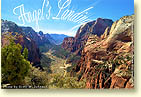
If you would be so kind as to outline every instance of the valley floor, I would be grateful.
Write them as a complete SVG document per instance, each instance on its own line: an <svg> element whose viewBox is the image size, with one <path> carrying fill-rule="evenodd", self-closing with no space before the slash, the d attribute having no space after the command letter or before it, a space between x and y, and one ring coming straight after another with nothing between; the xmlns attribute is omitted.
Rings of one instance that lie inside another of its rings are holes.
<svg viewBox="0 0 141 97"><path fill-rule="evenodd" d="M64 67L65 60L61 58L57 57L53 55L52 54L49 50L48 52L44 53L43 54L52 60L50 64L50 68L52 73L55 74L53 73L58 73L62 75L64 74L64 69L59 67Z"/></svg>

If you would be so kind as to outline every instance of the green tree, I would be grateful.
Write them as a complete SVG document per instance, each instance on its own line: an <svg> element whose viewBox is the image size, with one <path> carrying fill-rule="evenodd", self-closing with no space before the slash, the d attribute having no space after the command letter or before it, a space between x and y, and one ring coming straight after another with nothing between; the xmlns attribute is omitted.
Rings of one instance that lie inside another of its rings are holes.
<svg viewBox="0 0 141 97"><path fill-rule="evenodd" d="M27 60L28 58L28 49L26 48L24 48L23 53L24 58Z"/></svg>
<svg viewBox="0 0 141 97"><path fill-rule="evenodd" d="M25 77L28 73L30 65L30 63L31 62L27 61L28 51L26 48L24 49L23 53L21 53L22 47L20 44L16 44L13 40L8 40L10 41L9 45L4 46L1 50L1 54L2 66L2 84L18 85L24 85L24 79Z"/></svg>

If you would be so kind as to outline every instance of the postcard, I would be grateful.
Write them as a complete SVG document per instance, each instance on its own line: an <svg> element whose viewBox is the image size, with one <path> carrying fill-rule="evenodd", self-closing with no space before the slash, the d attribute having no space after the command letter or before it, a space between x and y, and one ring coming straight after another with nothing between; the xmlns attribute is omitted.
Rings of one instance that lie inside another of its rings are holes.
<svg viewBox="0 0 141 97"><path fill-rule="evenodd" d="M2 0L1 3L1 88L4 89L133 89L134 87L134 17L134 0Z"/></svg>

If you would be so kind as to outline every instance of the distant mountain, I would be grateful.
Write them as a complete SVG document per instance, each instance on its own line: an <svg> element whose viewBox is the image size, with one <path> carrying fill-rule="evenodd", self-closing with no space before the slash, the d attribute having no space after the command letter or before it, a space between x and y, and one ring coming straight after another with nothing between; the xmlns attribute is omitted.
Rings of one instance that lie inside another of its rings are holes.
<svg viewBox="0 0 141 97"><path fill-rule="evenodd" d="M46 33L47 34L44 34L46 38L50 41L50 43L57 45L55 40L52 38L50 34Z"/></svg>
<svg viewBox="0 0 141 97"><path fill-rule="evenodd" d="M50 45L58 45L62 43L65 37L69 37L67 35L61 34L47 34L49 33L44 34L42 31L36 32L31 28L33 27L21 27L25 34L26 35L36 41L36 42L38 46L43 46L47 44Z"/></svg>
<svg viewBox="0 0 141 97"><path fill-rule="evenodd" d="M44 34L43 33L42 31L36 32L34 32L36 31L31 28L33 27L21 27L23 31L24 34L34 40L38 46L44 46L45 44L52 45L55 43L51 42L52 38L48 35L48 36Z"/></svg>
<svg viewBox="0 0 141 97"><path fill-rule="evenodd" d="M62 43L63 43L64 38L68 37L69 36L62 34L48 34L55 40L55 44L60 45Z"/></svg>

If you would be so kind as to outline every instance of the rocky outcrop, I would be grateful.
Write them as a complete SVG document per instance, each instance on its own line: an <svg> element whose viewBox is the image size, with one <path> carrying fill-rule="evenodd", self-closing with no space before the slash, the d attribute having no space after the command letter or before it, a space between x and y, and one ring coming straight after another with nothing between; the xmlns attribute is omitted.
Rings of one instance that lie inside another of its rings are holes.
<svg viewBox="0 0 141 97"><path fill-rule="evenodd" d="M67 51L72 51L72 46L74 43L74 37L68 37L64 38L64 40L62 44L62 46L63 48L69 50Z"/></svg>
<svg viewBox="0 0 141 97"><path fill-rule="evenodd" d="M103 34L106 28L111 26L113 22L113 21L109 19L105 19L99 18L95 21L89 22L85 24L82 25L78 30L76 34L76 35L71 43L73 44L71 45L70 43L68 47L67 45L67 40L71 40L69 39L65 39L62 44L62 48L63 48L71 52L73 52L78 55L81 55L81 50L82 52L83 48L87 41L89 36L89 34L97 35L99 37ZM69 47L71 48L68 48Z"/></svg>
<svg viewBox="0 0 141 97"><path fill-rule="evenodd" d="M74 67L72 72L76 72L77 76L78 76L79 80L85 79L87 80L86 84L86 88L96 88L94 89L101 88L132 88L134 87L133 78L133 31L134 19L134 15L130 16L125 16L119 19L118 21L114 22L112 26L110 27L105 27L105 31L103 31L103 33L100 38L99 35L95 35L93 34L89 35L85 45L84 45L81 56L81 59L78 65L75 68ZM85 30L86 32L88 31L86 30Z"/></svg>
<svg viewBox="0 0 141 97"><path fill-rule="evenodd" d="M22 31L22 30L18 25L13 22L1 19L1 33L3 34L5 32L16 32L21 33Z"/></svg>
<svg viewBox="0 0 141 97"><path fill-rule="evenodd" d="M101 39L104 39L108 37L106 36L108 36L110 31L110 27L108 27L104 30L106 31L104 32L102 36L101 34Z"/></svg>

